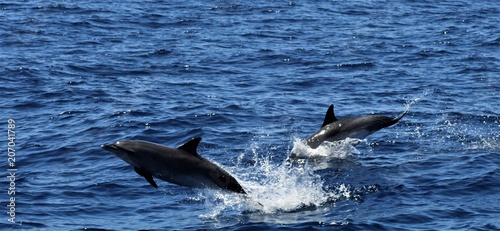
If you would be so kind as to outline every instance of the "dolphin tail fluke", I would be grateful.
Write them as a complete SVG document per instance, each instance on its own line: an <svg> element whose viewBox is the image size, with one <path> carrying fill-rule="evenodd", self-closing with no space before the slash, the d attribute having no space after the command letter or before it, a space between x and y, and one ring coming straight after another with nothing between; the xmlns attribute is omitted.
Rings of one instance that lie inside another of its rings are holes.
<svg viewBox="0 0 500 231"><path fill-rule="evenodd" d="M407 114L408 110L405 111L397 117L393 118L392 117L382 116L378 118L382 119L379 121L379 125L377 127L372 133L381 129L387 127L391 126L397 123Z"/></svg>
<svg viewBox="0 0 500 231"><path fill-rule="evenodd" d="M390 121L389 122L385 127L391 126L397 123L398 122L407 114L408 110L405 111L400 115L399 116L394 118Z"/></svg>
<svg viewBox="0 0 500 231"><path fill-rule="evenodd" d="M408 110L405 111L400 115L398 117L394 118L394 121L397 122L403 118L408 112Z"/></svg>
<svg viewBox="0 0 500 231"><path fill-rule="evenodd" d="M145 170L135 167L134 168L135 172L144 177L153 187L158 188L157 184L156 183L153 178L151 173Z"/></svg>

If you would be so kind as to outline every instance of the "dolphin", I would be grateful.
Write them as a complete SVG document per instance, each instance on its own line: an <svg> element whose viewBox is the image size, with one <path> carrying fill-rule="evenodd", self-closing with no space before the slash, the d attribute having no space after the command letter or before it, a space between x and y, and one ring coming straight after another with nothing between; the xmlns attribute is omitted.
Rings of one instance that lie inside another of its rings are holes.
<svg viewBox="0 0 500 231"><path fill-rule="evenodd" d="M230 191L238 193L246 194L246 192L233 176L215 164L204 158L197 153L197 148L201 138L197 137L190 140L177 148L172 148L149 142L136 140L120 141L110 145L100 145L103 149L111 152L134 167L135 172L144 177L153 187L158 188L157 183L153 180L153 176L162 180L179 185L184 186L198 188L213 188L217 189L221 188Z"/></svg>
<svg viewBox="0 0 500 231"><path fill-rule="evenodd" d="M320 129L305 140L305 144L314 149L321 145L325 141L330 141L330 142L342 140L349 138L354 138L363 139L381 129L395 124L405 116L408 111L403 112L402 114L395 118L391 117L376 115L371 115L351 118L339 119L334 115L334 106L332 103L328 109L325 116L324 121ZM299 157L293 150L289 156L287 161L290 159L295 159Z"/></svg>

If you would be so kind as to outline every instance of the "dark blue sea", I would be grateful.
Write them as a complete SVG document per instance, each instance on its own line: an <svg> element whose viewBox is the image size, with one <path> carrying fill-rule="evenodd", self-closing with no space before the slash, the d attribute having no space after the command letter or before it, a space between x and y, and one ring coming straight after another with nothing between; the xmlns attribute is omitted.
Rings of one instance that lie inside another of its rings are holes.
<svg viewBox="0 0 500 231"><path fill-rule="evenodd" d="M1 151L0 230L7 230L420 230L500 230L500 5L496 0L392 1L96 1L28 1L0 2L0 147ZM249 197L212 189L193 189L158 180L159 188L153 188L125 162L99 146L122 140L145 140L174 148L197 136L203 138L198 150L201 155L219 165L239 180ZM286 168L284 162L291 150L301 146L304 139L319 129L329 104L334 104L337 117L344 118L375 114L393 117L410 110L401 121L362 140L347 140L322 146L317 150L324 160L298 168Z"/></svg>

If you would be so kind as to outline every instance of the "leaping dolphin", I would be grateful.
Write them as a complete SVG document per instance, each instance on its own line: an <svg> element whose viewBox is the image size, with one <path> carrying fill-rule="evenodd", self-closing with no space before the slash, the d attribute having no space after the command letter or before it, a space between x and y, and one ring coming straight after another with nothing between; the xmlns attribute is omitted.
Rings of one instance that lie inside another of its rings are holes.
<svg viewBox="0 0 500 231"><path fill-rule="evenodd" d="M153 180L153 176L168 182L183 186L199 188L220 188L239 193L246 194L245 191L233 176L215 164L204 158L197 153L197 148L201 138L194 138L177 148L172 148L145 141L119 141L110 145L102 145L101 148L111 152L128 163L133 166L135 171L146 179L153 187L158 188L157 183Z"/></svg>
<svg viewBox="0 0 500 231"><path fill-rule="evenodd" d="M325 141L330 141L330 142L342 140L348 138L354 138L363 139L381 129L395 124L406 115L407 111L403 112L402 114L395 118L385 116L373 115L342 119L337 119L334 113L334 105L332 104L327 110L324 121L320 129L305 140L305 144L314 149L321 145ZM288 158L288 160L298 158L298 154L293 151Z"/></svg>

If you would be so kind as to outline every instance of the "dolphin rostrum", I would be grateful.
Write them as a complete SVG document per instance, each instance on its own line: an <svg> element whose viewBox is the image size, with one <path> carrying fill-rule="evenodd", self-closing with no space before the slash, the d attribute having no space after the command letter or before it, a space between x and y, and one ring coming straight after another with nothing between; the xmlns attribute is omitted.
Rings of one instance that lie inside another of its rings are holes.
<svg viewBox="0 0 500 231"><path fill-rule="evenodd" d="M403 112L402 114L395 118L386 116L372 115L351 118L337 119L334 113L334 105L332 104L327 110L324 121L320 129L305 140L305 144L314 149L321 145L325 141L330 141L330 142L342 140L349 138L354 138L363 139L381 129L396 124L401 119L403 118L408 111ZM292 152L288 158L290 159L294 159L298 157L296 152Z"/></svg>
<svg viewBox="0 0 500 231"><path fill-rule="evenodd" d="M165 181L183 186L199 188L220 188L239 193L246 194L245 190L241 186L233 176L215 164L204 158L197 153L197 147L202 138L194 138L177 148L172 148L145 141L119 141L110 145L102 145L101 148L111 152L128 163L133 166L135 171L146 179L153 187L158 188L157 184L153 179L154 176Z"/></svg>

